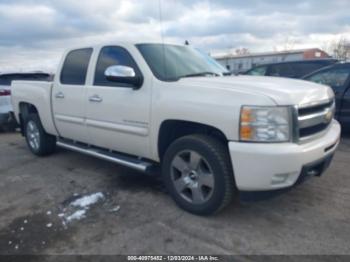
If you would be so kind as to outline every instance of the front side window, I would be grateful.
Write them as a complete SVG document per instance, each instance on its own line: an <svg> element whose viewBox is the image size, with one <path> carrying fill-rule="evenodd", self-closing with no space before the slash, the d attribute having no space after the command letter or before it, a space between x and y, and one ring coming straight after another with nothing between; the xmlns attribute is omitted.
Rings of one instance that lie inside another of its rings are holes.
<svg viewBox="0 0 350 262"><path fill-rule="evenodd" d="M327 65L320 63L300 63L302 64L298 65L297 76L299 78L311 73L317 70L322 68L323 67L327 66Z"/></svg>
<svg viewBox="0 0 350 262"><path fill-rule="evenodd" d="M339 68L337 69L330 69L330 70L317 73L307 78L306 79L310 81L338 88L344 87L344 86L346 82L349 77L350 71L350 69L343 68Z"/></svg>
<svg viewBox="0 0 350 262"><path fill-rule="evenodd" d="M91 48L82 49L74 50L68 53L64 62L61 73L60 80L62 84L73 85L83 85L85 84L88 67L90 59L93 49Z"/></svg>
<svg viewBox="0 0 350 262"><path fill-rule="evenodd" d="M213 63L213 59L209 59L201 52L188 46L184 46L164 44L138 44L136 46L154 74L157 78L163 81L176 81L183 77L215 75L221 75L228 72L224 68L216 63Z"/></svg>
<svg viewBox="0 0 350 262"><path fill-rule="evenodd" d="M124 83L120 83L113 81L109 81L105 76L105 72L108 67L117 65L130 67L134 69L136 76L140 76L141 73L134 60L127 50L121 47L113 46L109 46L102 48L97 62L95 74L94 85L101 86L107 86L130 87L134 87L130 84Z"/></svg>

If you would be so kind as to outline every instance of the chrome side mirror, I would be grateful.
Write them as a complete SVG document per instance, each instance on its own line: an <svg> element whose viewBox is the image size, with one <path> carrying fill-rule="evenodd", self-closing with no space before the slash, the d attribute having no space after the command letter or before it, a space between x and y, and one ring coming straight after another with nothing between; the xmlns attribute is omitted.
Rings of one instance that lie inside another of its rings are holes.
<svg viewBox="0 0 350 262"><path fill-rule="evenodd" d="M117 82L132 85L134 89L136 89L140 88L143 82L143 78L139 76L136 76L135 70L133 68L126 66L118 65L114 65L116 66L111 66L106 69L104 73L106 79L113 82Z"/></svg>

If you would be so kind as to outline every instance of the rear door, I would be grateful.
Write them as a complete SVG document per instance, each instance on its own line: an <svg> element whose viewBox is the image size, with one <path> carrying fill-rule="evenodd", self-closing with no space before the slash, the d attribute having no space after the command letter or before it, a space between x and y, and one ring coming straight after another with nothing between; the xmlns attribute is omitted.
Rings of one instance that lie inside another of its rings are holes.
<svg viewBox="0 0 350 262"><path fill-rule="evenodd" d="M93 50L92 48L86 48L84 49L79 49L68 52L61 66L61 72L60 76L57 76L55 82L52 97L53 111L55 123L60 136L82 142L88 142L87 130L85 125L86 103L86 81L90 60Z"/></svg>
<svg viewBox="0 0 350 262"><path fill-rule="evenodd" d="M145 73L142 88L133 91L133 86L124 83L112 82L106 79L104 72L109 66L118 65L132 67L138 76L143 76L131 53L126 49L120 46L104 46L98 54L94 76L87 88L87 107L86 122L91 144L121 152L141 156L146 156L149 152L149 130L150 114L151 92L151 80Z"/></svg>

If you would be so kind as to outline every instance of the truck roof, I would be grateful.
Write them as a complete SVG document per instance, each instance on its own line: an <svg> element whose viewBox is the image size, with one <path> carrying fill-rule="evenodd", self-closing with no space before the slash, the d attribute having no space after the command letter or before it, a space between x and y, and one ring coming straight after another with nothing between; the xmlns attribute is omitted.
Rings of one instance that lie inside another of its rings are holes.
<svg viewBox="0 0 350 262"><path fill-rule="evenodd" d="M164 44L169 45L184 46L184 44L177 43L173 42L163 42L165 43L158 41L146 41L142 42L136 41L108 41L110 42L105 42L97 44L85 45L78 45L72 46L69 48L67 49L72 50L72 49L91 48L98 48L106 46L113 46L117 45L128 46L134 46L140 44Z"/></svg>

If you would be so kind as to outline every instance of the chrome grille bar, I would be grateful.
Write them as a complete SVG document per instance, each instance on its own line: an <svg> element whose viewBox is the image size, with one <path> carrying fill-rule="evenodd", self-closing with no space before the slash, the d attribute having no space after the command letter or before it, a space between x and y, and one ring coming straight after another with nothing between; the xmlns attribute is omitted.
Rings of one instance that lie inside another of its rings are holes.
<svg viewBox="0 0 350 262"><path fill-rule="evenodd" d="M335 108L335 103L333 99L323 102L322 102L308 106L298 108L298 114L297 119L299 132L298 133L299 141L303 142L317 136L322 133L326 129L327 129L332 120L334 116Z"/></svg>
<svg viewBox="0 0 350 262"><path fill-rule="evenodd" d="M320 112L318 112L298 117L299 127L300 128L304 128L313 126L321 124L327 124L333 118L334 110L334 103L330 105L332 106L326 107Z"/></svg>

